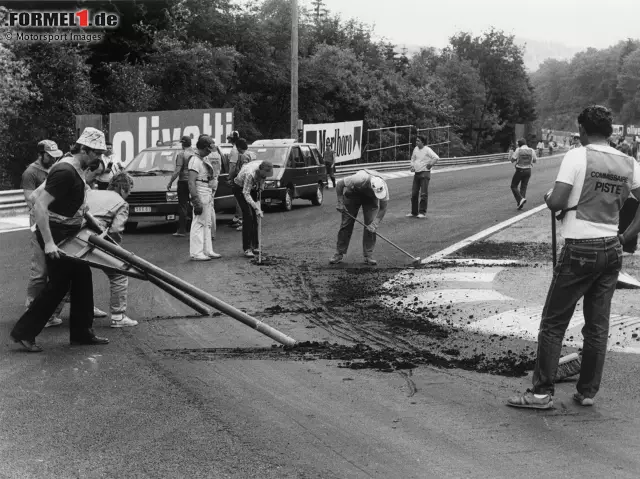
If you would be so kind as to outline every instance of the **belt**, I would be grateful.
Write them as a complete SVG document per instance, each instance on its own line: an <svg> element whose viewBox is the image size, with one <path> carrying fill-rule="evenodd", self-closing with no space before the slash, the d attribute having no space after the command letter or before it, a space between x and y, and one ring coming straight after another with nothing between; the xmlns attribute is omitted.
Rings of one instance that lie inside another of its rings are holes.
<svg viewBox="0 0 640 479"><path fill-rule="evenodd" d="M204 180L197 179L195 180L196 182L207 183L207 184L212 180Z"/></svg>
<svg viewBox="0 0 640 479"><path fill-rule="evenodd" d="M584 239L580 239L566 238L564 243L571 244L584 244L607 243L611 243L618 242L618 236L609 236L611 237L594 238Z"/></svg>

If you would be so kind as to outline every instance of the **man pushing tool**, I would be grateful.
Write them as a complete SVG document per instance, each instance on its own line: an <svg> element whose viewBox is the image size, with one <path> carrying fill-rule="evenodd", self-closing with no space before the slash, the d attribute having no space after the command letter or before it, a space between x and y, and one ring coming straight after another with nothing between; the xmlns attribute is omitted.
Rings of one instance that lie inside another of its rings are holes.
<svg viewBox="0 0 640 479"><path fill-rule="evenodd" d="M363 233L363 243L364 263L368 265L376 265L377 261L372 257L376 242L376 230L385 215L389 198L387 183L381 178L379 173L372 170L363 169L350 176L339 179L336 185L337 201L336 209L342 213L342 220L338 235L336 254L330 259L330 264L336 264L342 262L344 256L347 252L355 221L361 206L363 210L364 222L366 226Z"/></svg>

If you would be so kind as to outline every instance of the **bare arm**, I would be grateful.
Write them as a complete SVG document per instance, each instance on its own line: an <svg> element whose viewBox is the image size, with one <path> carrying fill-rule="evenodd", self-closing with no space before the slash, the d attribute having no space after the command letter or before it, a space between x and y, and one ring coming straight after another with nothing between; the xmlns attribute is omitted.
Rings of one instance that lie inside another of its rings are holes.
<svg viewBox="0 0 640 479"><path fill-rule="evenodd" d="M49 206L55 199L50 193L45 190L36 198L34 208L34 214L36 223L41 233L45 246L45 254L57 260L60 256L59 251L53 239L49 223Z"/></svg>
<svg viewBox="0 0 640 479"><path fill-rule="evenodd" d="M640 210L639 208L631 223L623 233L618 237L623 245L626 239L632 237L640 232ZM636 189L631 191L635 198L640 198L640 188L636 188Z"/></svg>
<svg viewBox="0 0 640 479"><path fill-rule="evenodd" d="M190 195L192 202L201 202L197 191L196 185L196 181L198 174L195 170L189 170L188 182L189 190Z"/></svg>
<svg viewBox="0 0 640 479"><path fill-rule="evenodd" d="M176 164L175 169L171 177L167 186L167 190L170 190L172 184L180 174L183 168L184 160L184 155L183 153L179 153L176 158Z"/></svg>
<svg viewBox="0 0 640 479"><path fill-rule="evenodd" d="M389 201L384 200L380 200L379 203L379 208L375 221L378 225L381 222L385 215L387 210L388 202Z"/></svg>
<svg viewBox="0 0 640 479"><path fill-rule="evenodd" d="M561 210L567 208L569 196L573 187L572 185L566 183L560 182L556 182L552 190L550 195L546 196L545 194L545 200L548 207L553 212Z"/></svg>

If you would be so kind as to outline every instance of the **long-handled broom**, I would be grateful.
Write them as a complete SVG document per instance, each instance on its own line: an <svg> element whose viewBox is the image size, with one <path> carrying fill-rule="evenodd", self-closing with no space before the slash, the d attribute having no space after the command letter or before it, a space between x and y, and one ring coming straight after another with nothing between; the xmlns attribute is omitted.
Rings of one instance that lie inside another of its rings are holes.
<svg viewBox="0 0 640 479"><path fill-rule="evenodd" d="M580 373L581 363L581 356L577 353L572 353L559 359L558 367L554 382L558 382ZM556 221L554 212L552 210L551 215L552 245L552 255L554 269L557 262Z"/></svg>

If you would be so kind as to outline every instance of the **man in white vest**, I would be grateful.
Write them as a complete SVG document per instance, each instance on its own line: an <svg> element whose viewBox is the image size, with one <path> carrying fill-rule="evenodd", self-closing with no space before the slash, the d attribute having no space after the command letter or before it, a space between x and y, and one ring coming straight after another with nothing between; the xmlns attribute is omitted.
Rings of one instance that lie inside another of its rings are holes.
<svg viewBox="0 0 640 479"><path fill-rule="evenodd" d="M538 338L537 358L533 375L533 387L524 394L510 398L506 404L516 407L546 409L553 407L554 384L564 335L578 302L582 298L585 325L582 330L584 338L580 375L573 400L583 406L592 406L601 382L607 347L611 303L622 264L622 245L626 238L640 232L640 214L636 216L624 233L618 234L619 211L630 193L640 196L640 167L633 159L611 147L607 140L612 133L612 113L607 107L595 105L583 110L578 117L582 146L569 151L563 159L554 187L544 196L550 211L561 211L562 232L565 242L553 272L553 277L542 314Z"/></svg>
<svg viewBox="0 0 640 479"><path fill-rule="evenodd" d="M526 193L529 181L531 176L533 164L537 162L537 157L535 152L532 148L528 147L524 138L518 139L518 148L515 150L510 159L515 166L515 172L512 178L511 189L517 204L517 209L521 210L526 202Z"/></svg>

